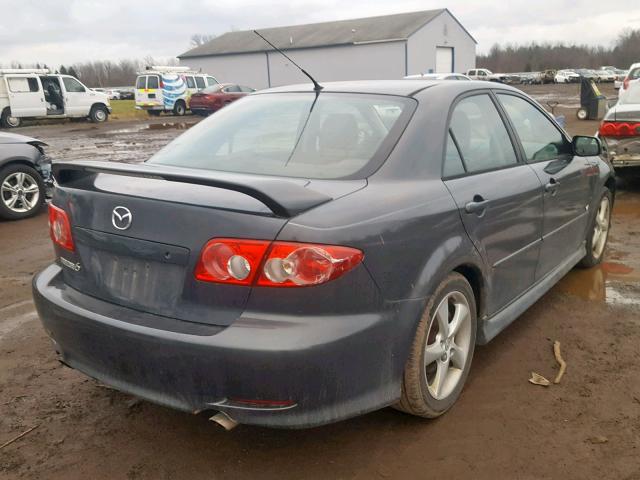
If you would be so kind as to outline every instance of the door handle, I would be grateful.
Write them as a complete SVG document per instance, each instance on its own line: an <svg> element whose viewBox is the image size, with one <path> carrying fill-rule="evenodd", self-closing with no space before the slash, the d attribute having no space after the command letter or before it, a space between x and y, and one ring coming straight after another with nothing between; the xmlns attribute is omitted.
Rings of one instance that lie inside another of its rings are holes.
<svg viewBox="0 0 640 480"><path fill-rule="evenodd" d="M555 178L550 178L549 182L544 186L544 188L545 192L550 193L553 195L557 190L559 183Z"/></svg>
<svg viewBox="0 0 640 480"><path fill-rule="evenodd" d="M489 201L484 199L481 195L474 195L473 200L465 205L465 212L469 214L477 214L478 216L482 216L486 210L489 203Z"/></svg>

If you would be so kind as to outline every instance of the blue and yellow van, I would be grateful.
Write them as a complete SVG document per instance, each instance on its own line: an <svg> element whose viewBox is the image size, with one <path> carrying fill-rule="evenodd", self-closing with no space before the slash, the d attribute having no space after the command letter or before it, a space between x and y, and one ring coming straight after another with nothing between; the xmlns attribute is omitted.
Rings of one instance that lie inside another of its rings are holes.
<svg viewBox="0 0 640 480"><path fill-rule="evenodd" d="M191 95L207 87L219 83L213 76L192 70L188 67L168 66L153 66L139 73L136 80L135 97L135 103L136 109L145 110L151 115L158 115L163 112L171 112L176 115L181 116L185 114L189 107L189 100Z"/></svg>

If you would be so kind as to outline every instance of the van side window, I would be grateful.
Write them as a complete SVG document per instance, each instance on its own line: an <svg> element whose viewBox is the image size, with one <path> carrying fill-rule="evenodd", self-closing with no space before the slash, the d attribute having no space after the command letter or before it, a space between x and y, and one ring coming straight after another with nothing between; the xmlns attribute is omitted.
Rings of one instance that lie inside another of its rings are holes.
<svg viewBox="0 0 640 480"><path fill-rule="evenodd" d="M39 85L36 78L30 77L31 78L17 77L8 77L7 79L10 91L15 93L32 92L39 92Z"/></svg>
<svg viewBox="0 0 640 480"><path fill-rule="evenodd" d="M472 173L501 168L514 165L518 162L514 148L506 128L491 98L486 93L463 98L454 108L450 122L450 130L468 173Z"/></svg>
<svg viewBox="0 0 640 480"><path fill-rule="evenodd" d="M84 86L80 82L73 78L69 77L62 77L64 85L66 91L72 93L81 93L86 91Z"/></svg>
<svg viewBox="0 0 640 480"><path fill-rule="evenodd" d="M205 87L205 82L203 77L195 77L195 79L196 85L198 89L204 89Z"/></svg>
<svg viewBox="0 0 640 480"><path fill-rule="evenodd" d="M159 83L158 76L154 75L152 75L148 77L147 84L147 88L150 89L155 89L159 88Z"/></svg>
<svg viewBox="0 0 640 480"><path fill-rule="evenodd" d="M195 82L193 77L191 76L186 76L187 86L189 88L196 88Z"/></svg>
<svg viewBox="0 0 640 480"><path fill-rule="evenodd" d="M217 84L218 83L215 78L211 77L206 77L207 83L208 86L212 86Z"/></svg>
<svg viewBox="0 0 640 480"><path fill-rule="evenodd" d="M137 78L136 87L138 89L145 89L146 87L146 81L147 77L145 76L140 76Z"/></svg>

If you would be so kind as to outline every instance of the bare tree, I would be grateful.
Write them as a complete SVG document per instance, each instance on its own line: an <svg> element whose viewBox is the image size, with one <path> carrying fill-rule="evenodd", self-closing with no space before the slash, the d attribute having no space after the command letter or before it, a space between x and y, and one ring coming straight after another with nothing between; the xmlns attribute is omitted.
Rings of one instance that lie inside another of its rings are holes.
<svg viewBox="0 0 640 480"><path fill-rule="evenodd" d="M203 45L216 38L216 34L195 34L191 36L190 43L192 47L195 47Z"/></svg>

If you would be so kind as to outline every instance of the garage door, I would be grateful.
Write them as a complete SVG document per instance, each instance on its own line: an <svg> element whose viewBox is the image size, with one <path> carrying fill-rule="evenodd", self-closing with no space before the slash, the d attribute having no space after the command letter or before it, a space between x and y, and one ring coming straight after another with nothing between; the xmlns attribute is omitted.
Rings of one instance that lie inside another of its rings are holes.
<svg viewBox="0 0 640 480"><path fill-rule="evenodd" d="M453 73L453 47L436 47L436 73Z"/></svg>

